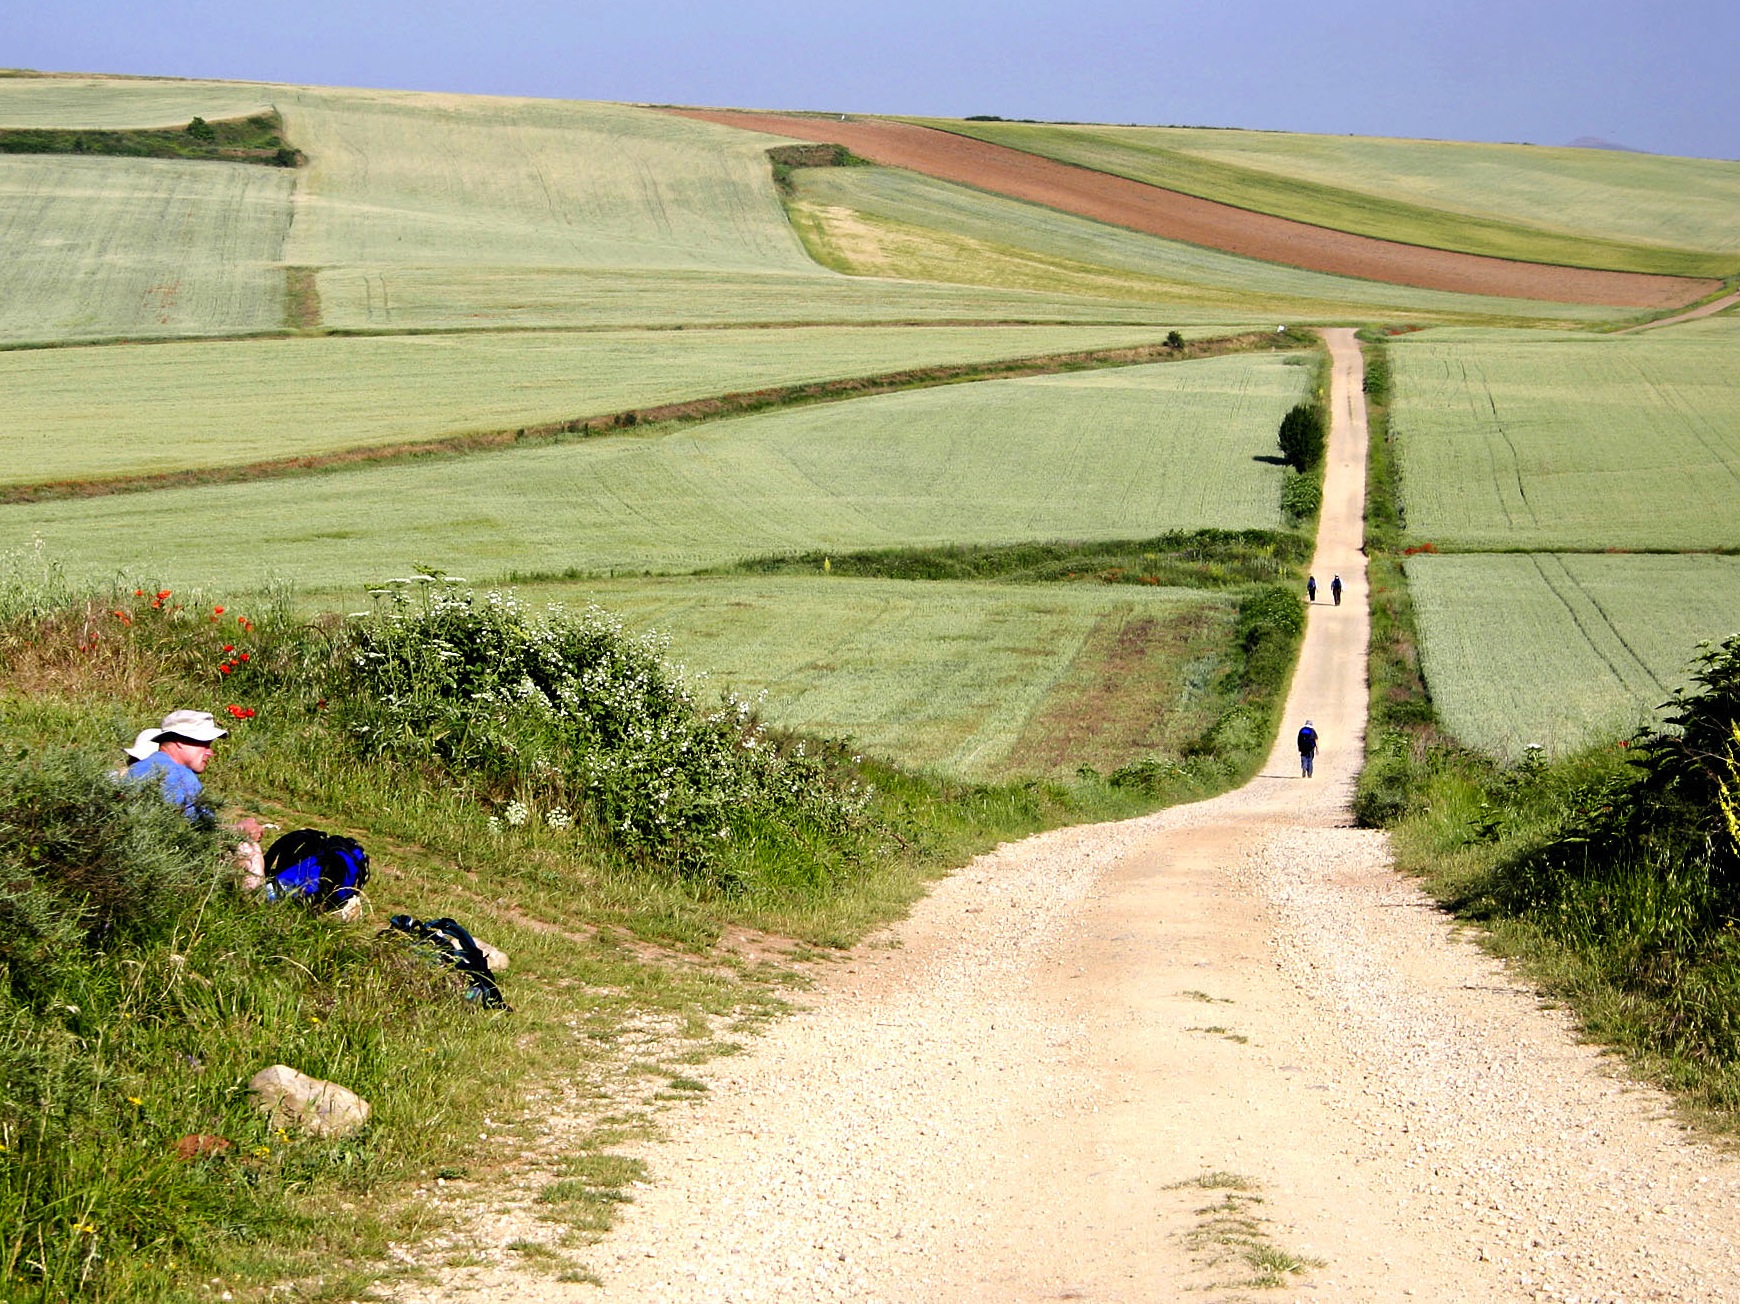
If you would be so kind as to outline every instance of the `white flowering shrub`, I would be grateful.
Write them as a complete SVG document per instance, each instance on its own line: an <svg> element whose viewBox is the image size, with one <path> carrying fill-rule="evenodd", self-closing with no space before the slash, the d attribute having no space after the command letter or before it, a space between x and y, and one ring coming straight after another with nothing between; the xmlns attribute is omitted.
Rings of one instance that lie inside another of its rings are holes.
<svg viewBox="0 0 1740 1304"><path fill-rule="evenodd" d="M664 663L662 641L628 633L617 618L594 606L575 618L556 606L535 614L509 593L475 594L428 584L419 597L392 590L376 611L351 623L340 719L358 744L370 753L438 762L510 800L500 811L503 824L527 824L534 804L553 830L581 820L616 845L667 862L682 872L730 880L728 861L737 848L771 836L802 844L816 837L836 838L857 826L870 796L837 748L783 744L762 727L749 703L729 697L713 710L698 705L684 681Z"/></svg>

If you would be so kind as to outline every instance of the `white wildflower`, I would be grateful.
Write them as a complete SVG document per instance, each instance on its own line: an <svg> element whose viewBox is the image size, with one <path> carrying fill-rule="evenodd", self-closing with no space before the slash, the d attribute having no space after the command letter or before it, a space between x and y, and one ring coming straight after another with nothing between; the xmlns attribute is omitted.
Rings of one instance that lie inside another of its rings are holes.
<svg viewBox="0 0 1740 1304"><path fill-rule="evenodd" d="M520 827L526 824L530 817L530 809L523 803L517 800L511 802L504 808L503 817L508 825L514 827Z"/></svg>

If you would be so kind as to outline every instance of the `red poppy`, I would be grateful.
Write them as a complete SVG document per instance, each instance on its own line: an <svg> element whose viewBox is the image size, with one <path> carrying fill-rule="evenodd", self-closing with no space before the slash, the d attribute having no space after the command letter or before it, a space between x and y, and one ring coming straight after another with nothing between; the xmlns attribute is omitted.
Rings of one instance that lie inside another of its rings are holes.
<svg viewBox="0 0 1740 1304"><path fill-rule="evenodd" d="M219 667L220 673L227 675L231 673L231 665L225 664Z"/></svg>
<svg viewBox="0 0 1740 1304"><path fill-rule="evenodd" d="M223 652L227 654L234 651L233 645L224 645Z"/></svg>
<svg viewBox="0 0 1740 1304"><path fill-rule="evenodd" d="M145 596L143 589L136 589L134 596L139 597Z"/></svg>
<svg viewBox="0 0 1740 1304"><path fill-rule="evenodd" d="M226 608L220 605L218 606L214 606L213 610L215 615L223 615Z"/></svg>
<svg viewBox="0 0 1740 1304"><path fill-rule="evenodd" d="M245 652L241 652L238 659L242 662L247 662L249 659L249 654Z"/></svg>

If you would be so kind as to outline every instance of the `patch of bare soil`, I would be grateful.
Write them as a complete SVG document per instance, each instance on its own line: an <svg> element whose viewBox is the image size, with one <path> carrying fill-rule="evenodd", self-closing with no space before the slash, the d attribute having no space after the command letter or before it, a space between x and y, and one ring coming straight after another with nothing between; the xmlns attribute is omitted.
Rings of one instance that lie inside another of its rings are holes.
<svg viewBox="0 0 1740 1304"><path fill-rule="evenodd" d="M844 145L862 158L1151 234L1263 260L1344 276L1460 293L1657 310L1689 303L1720 288L1719 281L1536 264L1428 248L1357 235L1246 210L934 129L906 123L723 110L686 109L673 112L723 125L799 139Z"/></svg>

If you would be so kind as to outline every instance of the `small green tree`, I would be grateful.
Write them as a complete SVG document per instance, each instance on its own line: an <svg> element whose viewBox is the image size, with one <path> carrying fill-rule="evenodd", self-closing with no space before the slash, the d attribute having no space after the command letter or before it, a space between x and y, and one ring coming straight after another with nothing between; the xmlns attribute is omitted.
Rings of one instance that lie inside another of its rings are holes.
<svg viewBox="0 0 1740 1304"><path fill-rule="evenodd" d="M210 143L216 140L216 130L211 124L201 117L195 115L185 129L186 133L193 139L205 143Z"/></svg>
<svg viewBox="0 0 1740 1304"><path fill-rule="evenodd" d="M1308 471L1322 461L1326 440L1326 424L1322 410L1315 405L1301 403L1294 406L1283 418L1279 426L1278 441L1284 460L1300 472Z"/></svg>
<svg viewBox="0 0 1740 1304"><path fill-rule="evenodd" d="M1165 347L1174 350L1182 350L1186 341L1179 330L1173 328L1165 338Z"/></svg>

